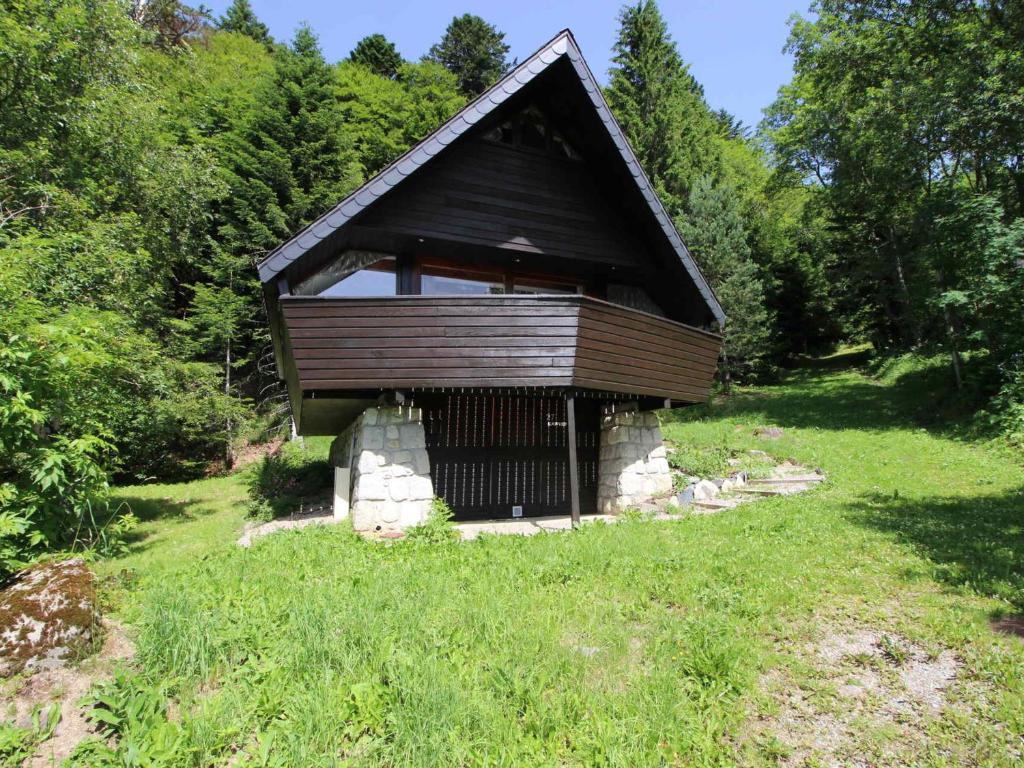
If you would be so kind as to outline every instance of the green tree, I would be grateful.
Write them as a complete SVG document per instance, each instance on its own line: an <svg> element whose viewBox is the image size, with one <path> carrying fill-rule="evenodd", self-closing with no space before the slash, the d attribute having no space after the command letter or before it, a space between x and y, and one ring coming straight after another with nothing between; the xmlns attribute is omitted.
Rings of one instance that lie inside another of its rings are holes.
<svg viewBox="0 0 1024 768"><path fill-rule="evenodd" d="M440 42L433 45L425 58L442 65L457 77L460 90L470 97L478 95L492 85L509 70L511 64L507 59L510 48L504 41L504 34L478 16L469 13L453 18Z"/></svg>
<svg viewBox="0 0 1024 768"><path fill-rule="evenodd" d="M1004 227L1018 220L1024 210L1024 64L1020 49L1024 12L1019 3L990 0L981 2L824 0L814 5L815 19L795 19L788 47L795 57L794 80L782 89L768 116L769 136L781 166L818 187L833 231L844 294L836 305L879 349L944 348L951 357L951 380L962 382L959 351L973 349L996 371L1009 371L1024 345L990 326L990 318L1020 315L1009 303L993 316L961 301L972 292L976 274L1005 285L990 262L976 264L975 255L999 253L1007 237L988 214L979 218L979 211L997 211ZM991 294L1009 301L1009 293L994 289Z"/></svg>
<svg viewBox="0 0 1024 768"><path fill-rule="evenodd" d="M218 28L224 31L234 32L245 35L264 45L271 45L273 40L266 25L260 21L248 0L233 0L223 16L217 21Z"/></svg>
<svg viewBox="0 0 1024 768"><path fill-rule="evenodd" d="M349 54L349 60L354 63L366 67L376 74L386 78L395 78L403 62L402 58L394 44L381 34L375 33L361 39Z"/></svg>
<svg viewBox="0 0 1024 768"><path fill-rule="evenodd" d="M620 30L614 48L613 65L606 94L610 107L624 130L645 171L669 205L678 211L687 197L690 186L700 177L714 171L717 163L717 124L704 101L702 90L690 74L679 53L654 0L640 0L637 5L624 7L619 16Z"/></svg>
<svg viewBox="0 0 1024 768"><path fill-rule="evenodd" d="M151 34L150 40L157 46L167 51L182 47L200 35L209 27L210 11L204 6L193 7L176 0L132 0L129 12L132 19Z"/></svg>
<svg viewBox="0 0 1024 768"><path fill-rule="evenodd" d="M454 76L435 62L404 63L395 79L385 78L351 62L342 62L337 66L335 90L345 125L349 125L360 163L368 176L376 173L457 112L465 103Z"/></svg>
<svg viewBox="0 0 1024 768"><path fill-rule="evenodd" d="M747 242L747 233L738 203L736 190L726 185L716 184L707 175L694 184L688 201L687 212L679 221L680 232L720 300L727 317L721 372L727 381L731 378L749 379L767 373L771 349L771 319L765 307L765 289Z"/></svg>

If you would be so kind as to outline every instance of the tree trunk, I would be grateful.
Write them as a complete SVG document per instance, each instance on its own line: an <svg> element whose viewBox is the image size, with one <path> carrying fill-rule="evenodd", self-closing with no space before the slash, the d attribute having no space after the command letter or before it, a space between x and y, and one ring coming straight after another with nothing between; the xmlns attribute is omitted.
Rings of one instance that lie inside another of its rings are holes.
<svg viewBox="0 0 1024 768"><path fill-rule="evenodd" d="M951 360L957 391L963 390L962 371L962 364L959 352L956 343L955 327L952 318L951 313L948 307L944 307L943 311L946 324L950 350Z"/></svg>
<svg viewBox="0 0 1024 768"><path fill-rule="evenodd" d="M225 464L227 469L233 469L234 462L232 433L233 425L231 415L229 409L226 419L226 434L225 457ZM230 399L231 375L231 365L232 361L231 348L231 343L229 339L226 345L225 364L224 392L226 399Z"/></svg>
<svg viewBox="0 0 1024 768"><path fill-rule="evenodd" d="M900 297L903 308L903 316L901 320L902 333L904 342L908 341L907 336L912 344L920 343L920 336L916 324L910 294L906 279L902 255L899 249L895 228L890 225L889 232L889 246L892 252L894 269L900 293Z"/></svg>

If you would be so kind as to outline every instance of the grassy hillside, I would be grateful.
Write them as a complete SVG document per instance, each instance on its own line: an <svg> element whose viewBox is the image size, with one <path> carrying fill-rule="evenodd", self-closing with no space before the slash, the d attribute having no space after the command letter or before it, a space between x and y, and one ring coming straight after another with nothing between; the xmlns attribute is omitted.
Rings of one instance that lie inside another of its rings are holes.
<svg viewBox="0 0 1024 768"><path fill-rule="evenodd" d="M138 637L138 670L116 684L115 704L155 690L173 706L121 731L139 750L155 749L157 724L173 733L173 763L262 765L642 765L823 764L861 759L870 764L1019 765L1024 729L1024 643L993 631L990 622L1024 610L1024 474L1017 457L918 424L920 389L872 379L834 359L791 374L780 386L740 391L711 408L678 413L663 427L667 437L694 453L758 449L825 470L825 486L798 497L770 499L716 515L684 517L677 522L591 525L578 532L432 546L368 544L339 527L278 534L242 551L232 544L243 517L244 476L181 485L124 489L121 495L146 519L128 555L103 567L111 575L132 568L138 576L110 593ZM759 439L753 430L770 424L784 428L779 439ZM903 684L928 696L899 698Z"/></svg>

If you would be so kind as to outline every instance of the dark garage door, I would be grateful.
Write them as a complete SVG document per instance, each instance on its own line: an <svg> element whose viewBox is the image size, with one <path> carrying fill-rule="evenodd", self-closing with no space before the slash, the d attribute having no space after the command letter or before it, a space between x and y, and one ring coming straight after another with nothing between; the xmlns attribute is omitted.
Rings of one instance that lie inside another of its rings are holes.
<svg viewBox="0 0 1024 768"><path fill-rule="evenodd" d="M457 519L509 518L521 513L524 517L569 514L568 452L565 401L561 395L544 396L479 394L443 394L416 397L423 410L425 432L435 494L446 501ZM596 511L599 422L599 403L593 400L575 400L581 512L588 513Z"/></svg>

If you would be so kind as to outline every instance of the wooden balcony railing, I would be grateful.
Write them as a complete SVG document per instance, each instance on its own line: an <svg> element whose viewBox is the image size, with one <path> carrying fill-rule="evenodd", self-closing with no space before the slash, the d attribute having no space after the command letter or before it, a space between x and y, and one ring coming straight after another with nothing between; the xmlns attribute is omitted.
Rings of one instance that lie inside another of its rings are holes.
<svg viewBox="0 0 1024 768"><path fill-rule="evenodd" d="M294 365L294 384L304 393L358 391L461 387L573 387L698 403L708 397L722 338L670 320L582 296L505 296L465 297L437 296L401 296L381 298L282 297L280 302L286 339Z"/></svg>

